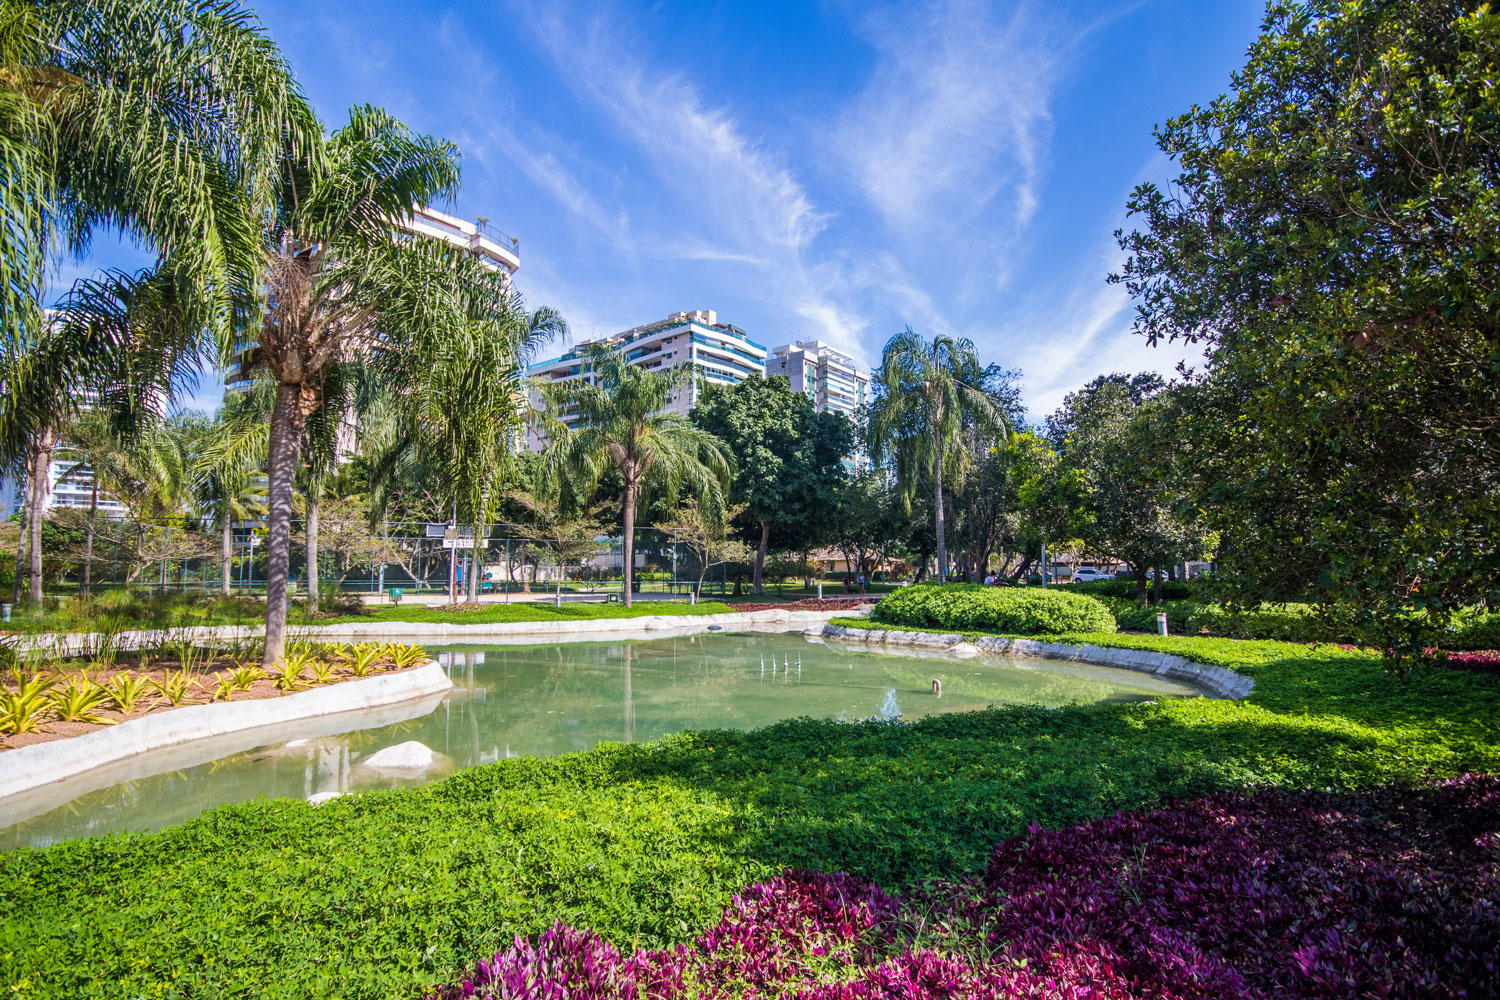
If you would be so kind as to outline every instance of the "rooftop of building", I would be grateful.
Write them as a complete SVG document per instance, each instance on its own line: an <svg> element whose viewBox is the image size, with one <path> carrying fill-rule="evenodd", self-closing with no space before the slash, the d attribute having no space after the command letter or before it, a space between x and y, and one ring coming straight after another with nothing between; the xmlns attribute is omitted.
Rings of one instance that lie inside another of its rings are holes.
<svg viewBox="0 0 1500 1000"><path fill-rule="evenodd" d="M715 310L695 310L673 313L666 318L603 337L582 341L563 355L530 365L529 371L536 371L581 357L584 349L595 344L603 344L612 347L619 347L652 337L658 334L686 326L697 326L740 341L750 347L762 352L766 351L765 347L750 339L744 330L727 323L718 323Z"/></svg>
<svg viewBox="0 0 1500 1000"><path fill-rule="evenodd" d="M797 351L801 351L807 354L826 357L851 367L858 367L854 359L849 355L820 340L800 341L790 344L783 345L773 348L770 352L772 356L787 356Z"/></svg>

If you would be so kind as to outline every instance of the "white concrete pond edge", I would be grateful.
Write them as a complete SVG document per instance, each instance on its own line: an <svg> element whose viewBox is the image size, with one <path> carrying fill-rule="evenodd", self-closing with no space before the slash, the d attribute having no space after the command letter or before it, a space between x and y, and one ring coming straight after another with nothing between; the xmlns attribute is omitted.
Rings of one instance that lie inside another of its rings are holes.
<svg viewBox="0 0 1500 1000"><path fill-rule="evenodd" d="M326 718L394 705L425 702L452 689L452 682L439 664L432 662L402 673L346 681L280 697L189 706L153 714L85 734L0 752L0 816L9 811L10 798L145 754L204 741L218 741L231 734L273 730L301 720Z"/></svg>
<svg viewBox="0 0 1500 1000"><path fill-rule="evenodd" d="M423 640L435 643L492 640L524 642L552 638L565 640L612 639L642 637L644 633L675 631L707 631L715 626L727 630L783 630L827 622L830 618L858 616L859 610L794 611L771 609L761 611L703 615L671 615L565 621L507 622L460 624L423 622L355 622L318 626L293 626L288 629L288 639L327 640ZM260 626L198 626L123 632L114 637L119 648L128 649L168 642L231 641L258 638L265 630ZM55 655L85 655L99 638L89 632L18 638L16 648L39 647Z"/></svg>
<svg viewBox="0 0 1500 1000"><path fill-rule="evenodd" d="M877 645L918 647L941 650L958 656L988 654L1074 661L1149 673L1192 684L1219 698L1240 700L1250 695L1254 687L1254 680L1227 668L1196 662L1173 654L1086 644L1070 644L986 636L970 644L962 635L877 629L862 629L826 624L819 634L825 637Z"/></svg>

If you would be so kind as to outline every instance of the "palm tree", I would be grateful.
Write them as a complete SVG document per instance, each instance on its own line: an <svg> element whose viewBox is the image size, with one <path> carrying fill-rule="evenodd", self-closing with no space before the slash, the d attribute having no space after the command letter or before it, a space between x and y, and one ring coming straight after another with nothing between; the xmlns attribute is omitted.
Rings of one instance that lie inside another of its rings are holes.
<svg viewBox="0 0 1500 1000"><path fill-rule="evenodd" d="M33 488L27 502L32 598L40 598L40 521L48 487L47 469L60 432L100 364L120 366L112 356L122 349L142 360L146 343L170 336L181 358L231 329L230 316L253 298L260 251L250 219L269 191L273 168L283 148L304 148L317 126L279 53L249 11L231 0L159 0L147 6L131 0L0 0L0 145L5 181L0 187L0 462L25 467ZM75 286L68 299L66 331L44 313L46 261L61 253L82 254L100 229L120 233L160 255L154 269L137 275L109 274ZM135 324L143 306L167 309L190 321L161 326ZM139 367L117 387L179 375L182 367L169 358L156 375ZM167 401L135 391L136 410L121 423Z"/></svg>
<svg viewBox="0 0 1500 1000"><path fill-rule="evenodd" d="M248 9L230 0L0 0L0 137L6 180L0 192L0 340L20 358L42 336L45 265L50 252L84 252L97 230L116 231L171 258L173 269L225 307L232 293L251 289L259 253L248 210L265 202L283 146L302 147L317 136L316 123L280 54Z"/></svg>
<svg viewBox="0 0 1500 1000"><path fill-rule="evenodd" d="M606 468L615 467L624 481L622 501L624 604L631 605L636 509L647 481L658 483L673 501L683 487L710 509L723 510L733 472L728 447L717 437L692 425L684 415L664 410L676 395L687 388L697 373L687 364L661 372L628 365L622 352L595 343L584 349L582 364L586 377L544 384L539 388L546 408L541 417L542 431L549 443L544 456L543 476L557 482L572 503L580 503L592 493ZM564 413L577 416L572 429L562 419Z"/></svg>
<svg viewBox="0 0 1500 1000"><path fill-rule="evenodd" d="M908 328L889 339L883 350L881 367L875 376L876 398L870 412L870 434L873 458L878 465L894 459L897 481L907 508L923 477L928 477L933 487L936 548L939 582L945 579L947 564L945 529L944 477L960 477L974 456L975 442L987 435L1003 439L1006 433L1006 416L983 389L989 374L979 364L973 342L937 334L929 343Z"/></svg>
<svg viewBox="0 0 1500 1000"><path fill-rule="evenodd" d="M523 416L530 404L526 368L544 343L567 334L567 324L557 312L547 307L528 312L520 295L512 291L493 309L478 312L465 322L464 336L418 345L398 354L389 354L375 364L376 376L393 404L371 440L376 459L372 478L376 492L374 511L383 511L392 484L420 468L423 479L448 495L458 517L476 528L467 583L468 601L477 601L483 554L482 542L514 478L518 445L525 428Z"/></svg>
<svg viewBox="0 0 1500 1000"><path fill-rule="evenodd" d="M458 152L449 142L415 134L379 108L355 107L346 126L333 133L318 156L288 156L278 184L278 208L264 235L271 262L266 277L268 308L247 352L250 368L266 372L277 384L268 440L269 512L265 664L277 663L284 651L293 490L300 446L309 421L331 391L330 378L341 364L465 336L465 318L493 310L507 293L505 276L490 273L468 254L433 240L398 235L394 223L417 205L453 196L459 181Z"/></svg>

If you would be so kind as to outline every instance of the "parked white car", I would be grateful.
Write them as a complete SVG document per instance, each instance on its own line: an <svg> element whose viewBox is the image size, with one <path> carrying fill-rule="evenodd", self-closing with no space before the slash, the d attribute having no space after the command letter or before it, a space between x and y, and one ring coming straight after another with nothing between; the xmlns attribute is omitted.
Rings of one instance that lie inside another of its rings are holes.
<svg viewBox="0 0 1500 1000"><path fill-rule="evenodd" d="M1072 582L1091 582L1112 579L1112 575L1095 568L1086 566L1079 568L1073 572L1072 578Z"/></svg>

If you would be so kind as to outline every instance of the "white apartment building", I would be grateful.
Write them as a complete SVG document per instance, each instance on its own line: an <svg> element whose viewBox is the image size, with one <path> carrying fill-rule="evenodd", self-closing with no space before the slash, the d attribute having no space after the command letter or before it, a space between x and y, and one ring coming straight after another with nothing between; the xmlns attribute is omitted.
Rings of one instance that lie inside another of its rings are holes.
<svg viewBox="0 0 1500 1000"><path fill-rule="evenodd" d="M735 384L752 375L764 375L767 350L753 341L739 328L719 322L713 309L674 313L665 319L591 341L582 342L562 356L532 365L528 371L533 378L554 381L576 378L594 379L594 375L584 369L582 359L585 347L598 343L625 350L626 361L650 369L669 368L684 364L693 364L708 383ZM700 390L696 382L675 396L667 409L685 414L696 403ZM528 449L539 452L546 444L533 428L528 433Z"/></svg>
<svg viewBox="0 0 1500 1000"><path fill-rule="evenodd" d="M444 241L455 247L471 251L484 265L505 272L507 276L513 276L520 266L519 240L508 236L493 226L483 217L470 222L425 206L417 206L410 217L399 221L400 228L407 232Z"/></svg>
<svg viewBox="0 0 1500 1000"><path fill-rule="evenodd" d="M862 422L868 399L869 375L859 369L852 358L822 342L814 340L776 347L766 359L766 375L786 375L794 391L803 393L813 402L816 411L842 413L857 424Z"/></svg>
<svg viewBox="0 0 1500 1000"><path fill-rule="evenodd" d="M508 280L520 267L519 239L508 236L481 218L470 222L426 206L415 206L410 216L397 220L396 225L401 231L445 242L456 248L472 252L486 268L505 273ZM247 349L230 363L225 378L227 388L233 390L245 388L250 378L246 367L250 359L248 344Z"/></svg>

